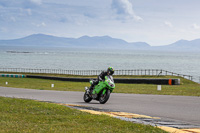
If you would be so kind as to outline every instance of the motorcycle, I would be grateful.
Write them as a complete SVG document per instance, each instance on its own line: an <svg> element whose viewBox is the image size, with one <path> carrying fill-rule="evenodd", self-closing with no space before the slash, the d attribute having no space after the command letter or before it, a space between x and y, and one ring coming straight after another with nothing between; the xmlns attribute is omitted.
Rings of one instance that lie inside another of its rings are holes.
<svg viewBox="0 0 200 133"><path fill-rule="evenodd" d="M99 81L99 83L92 89L91 90L87 87L85 87L85 93L83 97L84 101L87 103L88 103L92 100L96 100L100 102L100 104L103 104L107 102L110 96L110 95L114 89L115 88L115 84L112 76L110 75L106 76L105 75L105 80L103 81ZM93 84L93 80L90 80L90 84L92 85Z"/></svg>

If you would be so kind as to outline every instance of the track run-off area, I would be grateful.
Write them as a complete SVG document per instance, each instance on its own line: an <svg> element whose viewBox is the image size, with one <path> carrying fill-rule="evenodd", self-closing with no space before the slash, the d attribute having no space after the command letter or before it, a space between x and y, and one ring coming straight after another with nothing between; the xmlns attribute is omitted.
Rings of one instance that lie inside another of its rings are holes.
<svg viewBox="0 0 200 133"><path fill-rule="evenodd" d="M30 99L48 102L52 102L81 110L87 112L95 114L104 114L119 118L124 120L131 121L139 123L148 124L160 127L165 130L171 132L177 131L184 132L200 132L200 97L184 96L159 95L132 94L112 93L109 100L106 104L101 104L97 101L92 100L90 103L84 103L83 98L84 92L62 91L41 90L29 89L14 88L8 87L0 87L0 96L6 97L19 98Z"/></svg>

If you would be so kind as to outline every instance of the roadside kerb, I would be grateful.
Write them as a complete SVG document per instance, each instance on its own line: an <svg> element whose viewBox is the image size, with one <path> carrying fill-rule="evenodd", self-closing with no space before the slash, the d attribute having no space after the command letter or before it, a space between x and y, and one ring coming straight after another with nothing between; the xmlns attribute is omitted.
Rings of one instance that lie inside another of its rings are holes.
<svg viewBox="0 0 200 133"><path fill-rule="evenodd" d="M0 77L7 77L20 78L25 78L26 76L25 75L17 74L0 74Z"/></svg>

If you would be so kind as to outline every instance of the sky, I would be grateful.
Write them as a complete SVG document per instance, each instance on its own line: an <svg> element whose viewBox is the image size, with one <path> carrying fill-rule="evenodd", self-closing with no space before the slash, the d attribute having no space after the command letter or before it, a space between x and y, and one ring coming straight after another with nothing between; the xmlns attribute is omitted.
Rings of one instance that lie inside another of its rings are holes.
<svg viewBox="0 0 200 133"><path fill-rule="evenodd" d="M145 42L153 46L167 45L175 42L181 39L188 40L200 39L200 0L0 0L0 40L3 40L21 38L33 34L37 34L39 33L61 37L69 37L78 38L85 35L90 36L103 36L107 35L114 38L122 39L128 42Z"/></svg>

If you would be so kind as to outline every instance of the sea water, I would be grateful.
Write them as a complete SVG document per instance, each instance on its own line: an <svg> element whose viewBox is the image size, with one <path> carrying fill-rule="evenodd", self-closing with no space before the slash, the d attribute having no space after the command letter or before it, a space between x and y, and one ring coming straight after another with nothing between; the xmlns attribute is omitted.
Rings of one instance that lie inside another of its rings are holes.
<svg viewBox="0 0 200 133"><path fill-rule="evenodd" d="M200 52L175 52L153 51L127 50L123 50L91 49L83 49L56 47L48 47L50 48L42 47L16 47L0 46L0 68L21 68L44 69L52 69L75 70L104 70L111 65L115 69L121 70L140 69L161 69L181 74L190 75L196 77L200 77Z"/></svg>

